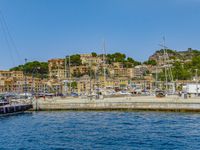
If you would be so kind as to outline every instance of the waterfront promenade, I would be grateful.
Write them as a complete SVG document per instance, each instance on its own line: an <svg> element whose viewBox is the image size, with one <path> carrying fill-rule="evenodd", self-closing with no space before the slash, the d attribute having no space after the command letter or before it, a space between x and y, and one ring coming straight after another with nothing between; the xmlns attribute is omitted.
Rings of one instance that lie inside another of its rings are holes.
<svg viewBox="0 0 200 150"><path fill-rule="evenodd" d="M165 111L199 111L200 113L200 97L196 97L192 98L184 99L180 97L176 96L171 96L163 98L157 98L153 96L138 96L136 97L128 97L106 98L102 99L72 98L60 98L44 99L40 99L34 100L33 105L33 109L35 110L39 110L43 111L48 110L144 110Z"/></svg>

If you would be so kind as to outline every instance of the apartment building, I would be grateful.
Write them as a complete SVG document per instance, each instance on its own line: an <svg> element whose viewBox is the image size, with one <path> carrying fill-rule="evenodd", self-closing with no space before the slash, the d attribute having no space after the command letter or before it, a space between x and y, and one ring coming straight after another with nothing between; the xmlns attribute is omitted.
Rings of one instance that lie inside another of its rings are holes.
<svg viewBox="0 0 200 150"><path fill-rule="evenodd" d="M103 59L103 57L97 56L95 57L91 55L93 54L81 54L80 57L81 55L82 64L98 64L102 63Z"/></svg>
<svg viewBox="0 0 200 150"><path fill-rule="evenodd" d="M19 79L20 79L24 78L23 71L10 71L0 70L0 77L5 77L6 78L13 77Z"/></svg>
<svg viewBox="0 0 200 150"><path fill-rule="evenodd" d="M51 78L55 78L64 79L66 75L65 72L66 74L65 70L64 65L65 67L65 60L63 59L50 59L52 60L48 60L49 76Z"/></svg>

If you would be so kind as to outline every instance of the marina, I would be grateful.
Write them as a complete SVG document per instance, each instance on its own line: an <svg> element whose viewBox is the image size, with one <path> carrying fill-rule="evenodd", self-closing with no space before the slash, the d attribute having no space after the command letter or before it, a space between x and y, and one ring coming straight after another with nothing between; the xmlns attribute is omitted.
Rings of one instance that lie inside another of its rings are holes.
<svg viewBox="0 0 200 150"><path fill-rule="evenodd" d="M84 0L69 1L65 0L19 0L0 0L0 126L0 150L137 150L200 150L200 144L200 37L199 22L200 12L200 0L168 0L164 1L132 0Z"/></svg>

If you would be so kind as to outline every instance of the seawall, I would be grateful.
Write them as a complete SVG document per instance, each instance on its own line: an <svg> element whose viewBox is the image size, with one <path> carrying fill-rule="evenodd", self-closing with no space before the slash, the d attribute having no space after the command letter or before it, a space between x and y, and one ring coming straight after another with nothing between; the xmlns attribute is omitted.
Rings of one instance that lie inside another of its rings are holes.
<svg viewBox="0 0 200 150"><path fill-rule="evenodd" d="M182 98L176 97L157 98L150 96L142 96L140 97L131 97L115 98L95 99L89 100L91 99L72 98L60 99L62 98L46 99L39 99L34 101L33 104L33 109L36 110L42 111L53 110L142 110L163 111L196 111L200 112L200 98L180 99Z"/></svg>

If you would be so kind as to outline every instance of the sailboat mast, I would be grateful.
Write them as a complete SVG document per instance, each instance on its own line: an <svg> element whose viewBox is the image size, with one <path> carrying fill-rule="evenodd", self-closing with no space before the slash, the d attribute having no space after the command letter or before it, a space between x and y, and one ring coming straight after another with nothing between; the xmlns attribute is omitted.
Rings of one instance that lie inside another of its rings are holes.
<svg viewBox="0 0 200 150"><path fill-rule="evenodd" d="M104 79L104 87L105 89L106 77L106 51L105 44L105 40L103 40L103 65Z"/></svg>
<svg viewBox="0 0 200 150"><path fill-rule="evenodd" d="M167 69L167 55L165 43L165 37L163 37L163 44L164 56L164 60L165 74L165 85L166 83L165 87L166 85L166 90L168 90L168 82Z"/></svg>
<svg viewBox="0 0 200 150"><path fill-rule="evenodd" d="M164 66L165 78L165 82L166 86L165 84L166 89L164 90L168 91L168 87L169 89L168 84L169 86L168 81L169 83L169 80L172 85L173 94L175 92L175 88L173 76L171 67L169 63L169 56L167 52L167 47L165 45L165 37L163 37L163 45L162 45L164 53Z"/></svg>
<svg viewBox="0 0 200 150"><path fill-rule="evenodd" d="M158 90L158 76L157 65L156 68L156 87Z"/></svg>

